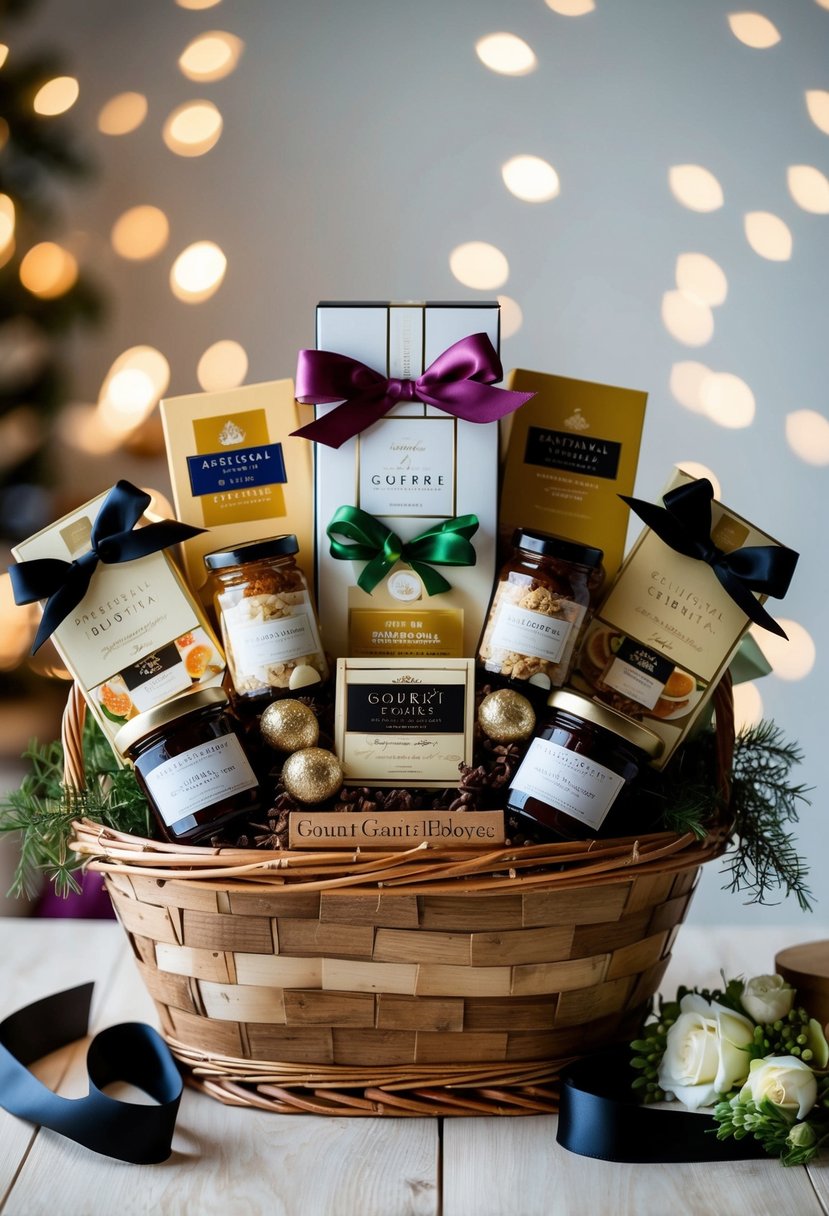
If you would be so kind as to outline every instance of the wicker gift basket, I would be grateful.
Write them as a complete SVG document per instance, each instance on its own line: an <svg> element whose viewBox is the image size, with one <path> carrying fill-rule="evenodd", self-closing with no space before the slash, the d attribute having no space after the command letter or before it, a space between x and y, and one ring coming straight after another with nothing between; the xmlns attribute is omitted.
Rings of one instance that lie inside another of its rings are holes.
<svg viewBox="0 0 829 1216"><path fill-rule="evenodd" d="M730 831L725 823L703 838L666 832L627 838L473 851L431 846L402 851L304 852L178 846L122 834L85 820L76 823L72 847L103 877L172 1051L194 1084L225 1103L285 1113L350 1116L511 1115L550 1113L557 1109L557 1077L564 1063L636 1032L648 1002L659 986L703 863L723 853ZM63 733L67 785L83 787L83 700L75 689L68 702ZM734 730L730 686L725 680L716 693L718 771L724 786L730 769Z"/></svg>

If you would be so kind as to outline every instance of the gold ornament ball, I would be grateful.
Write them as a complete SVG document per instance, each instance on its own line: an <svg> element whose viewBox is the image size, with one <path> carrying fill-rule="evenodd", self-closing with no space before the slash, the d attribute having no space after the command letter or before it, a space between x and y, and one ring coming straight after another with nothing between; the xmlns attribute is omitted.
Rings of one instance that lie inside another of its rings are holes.
<svg viewBox="0 0 829 1216"><path fill-rule="evenodd" d="M481 702L478 713L478 720L482 730L489 738L497 742L510 743L527 739L532 735L536 721L536 714L530 701L520 693L510 689L501 689L487 695Z"/></svg>
<svg viewBox="0 0 829 1216"><path fill-rule="evenodd" d="M319 726L316 716L309 706L294 700L286 699L271 703L263 712L260 722L260 730L263 740L270 746L283 752L294 752L300 749L315 747L319 738Z"/></svg>
<svg viewBox="0 0 829 1216"><path fill-rule="evenodd" d="M343 773L340 763L334 754L324 749L316 747L309 747L295 752L287 758L282 770L282 782L287 792L298 801L308 804L321 803L334 795L340 789L343 779Z"/></svg>

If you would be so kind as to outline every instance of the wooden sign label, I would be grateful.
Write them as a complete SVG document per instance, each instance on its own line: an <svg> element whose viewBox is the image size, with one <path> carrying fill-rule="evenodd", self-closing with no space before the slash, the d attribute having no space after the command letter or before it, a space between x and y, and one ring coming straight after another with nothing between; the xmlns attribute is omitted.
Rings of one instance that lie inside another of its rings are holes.
<svg viewBox="0 0 829 1216"><path fill-rule="evenodd" d="M289 822L289 844L292 849L412 848L426 841L436 844L484 848L501 846L505 842L504 811L470 812L422 810L424 811L362 813L344 812L291 812Z"/></svg>

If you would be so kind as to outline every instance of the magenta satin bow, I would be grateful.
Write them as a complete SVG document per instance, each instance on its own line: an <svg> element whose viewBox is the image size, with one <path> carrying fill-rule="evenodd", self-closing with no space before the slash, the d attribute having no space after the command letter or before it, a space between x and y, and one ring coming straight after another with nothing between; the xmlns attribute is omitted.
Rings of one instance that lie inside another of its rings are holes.
<svg viewBox="0 0 829 1216"><path fill-rule="evenodd" d="M322 350L303 350L299 352L296 380L296 399L303 403L325 404L343 402L340 407L297 430L293 434L336 448L380 419L395 403L416 399L469 422L482 423L492 422L514 411L536 394L496 388L493 383L503 376L501 363L487 335L479 333L461 339L446 350L415 380L388 378L349 356Z"/></svg>

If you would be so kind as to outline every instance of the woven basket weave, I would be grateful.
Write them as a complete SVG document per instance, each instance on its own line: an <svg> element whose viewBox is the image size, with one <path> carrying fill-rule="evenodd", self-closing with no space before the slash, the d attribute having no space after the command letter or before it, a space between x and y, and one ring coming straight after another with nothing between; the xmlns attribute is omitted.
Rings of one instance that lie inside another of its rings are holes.
<svg viewBox="0 0 829 1216"><path fill-rule="evenodd" d="M184 847L133 837L81 820L72 847L102 874L172 1051L195 1084L227 1103L281 1112L348 1115L473 1115L549 1113L557 1109L557 1075L565 1062L634 1033L669 961L672 943L691 899L701 864L723 852L726 827L702 840L673 834L473 852L425 846L405 852L311 853ZM82 699L74 692L63 721L67 784L83 786ZM722 773L730 768L730 689L720 692L718 740Z"/></svg>

